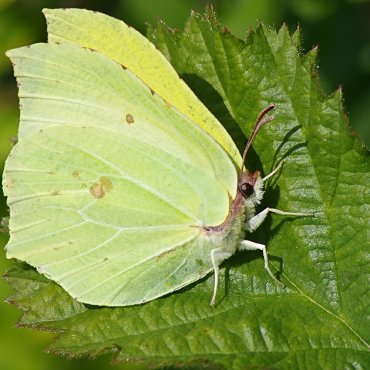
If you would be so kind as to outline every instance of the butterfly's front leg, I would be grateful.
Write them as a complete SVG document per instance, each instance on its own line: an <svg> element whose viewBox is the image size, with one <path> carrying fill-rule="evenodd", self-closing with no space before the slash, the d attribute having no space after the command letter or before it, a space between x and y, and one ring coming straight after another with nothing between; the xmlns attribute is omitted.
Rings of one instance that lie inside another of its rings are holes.
<svg viewBox="0 0 370 370"><path fill-rule="evenodd" d="M222 248L216 248L211 251L211 259L214 272L214 288L213 295L211 300L210 305L214 305L218 288L219 272L219 265L225 260L231 257L233 253Z"/></svg>
<svg viewBox="0 0 370 370"><path fill-rule="evenodd" d="M283 284L278 280L277 279L269 267L268 255L267 254L266 246L262 244L253 242L248 240L244 240L242 241L241 241L238 249L241 250L250 250L248 251L260 250L263 252L264 264L264 266L267 271L271 277L279 286L284 287L284 284Z"/></svg>
<svg viewBox="0 0 370 370"><path fill-rule="evenodd" d="M246 225L246 229L249 233L254 231L263 223L267 216L269 212L281 215L290 216L312 216L314 215L309 213L293 212L289 212L283 211L273 208L267 208L262 211L256 215L247 220Z"/></svg>
<svg viewBox="0 0 370 370"><path fill-rule="evenodd" d="M263 183L264 182L268 179L276 174L284 164L284 160L282 160L276 168L262 179Z"/></svg>

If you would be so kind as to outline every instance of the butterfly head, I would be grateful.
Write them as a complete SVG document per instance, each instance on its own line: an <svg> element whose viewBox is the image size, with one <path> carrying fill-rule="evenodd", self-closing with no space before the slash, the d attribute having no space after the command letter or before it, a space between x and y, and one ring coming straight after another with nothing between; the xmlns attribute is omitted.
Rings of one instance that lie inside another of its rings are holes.
<svg viewBox="0 0 370 370"><path fill-rule="evenodd" d="M259 171L251 172L245 171L240 175L238 187L238 191L243 197L246 203L250 203L253 205L259 204L262 198L264 193L263 186L263 180L261 176Z"/></svg>

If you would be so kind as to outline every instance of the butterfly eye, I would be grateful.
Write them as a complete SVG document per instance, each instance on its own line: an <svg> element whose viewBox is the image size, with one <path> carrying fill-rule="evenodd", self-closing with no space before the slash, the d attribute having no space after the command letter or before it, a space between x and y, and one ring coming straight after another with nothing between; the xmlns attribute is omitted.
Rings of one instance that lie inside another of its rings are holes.
<svg viewBox="0 0 370 370"><path fill-rule="evenodd" d="M243 183L239 186L239 190L242 194L245 199L246 199L252 195L254 191L254 187L250 184L248 183Z"/></svg>

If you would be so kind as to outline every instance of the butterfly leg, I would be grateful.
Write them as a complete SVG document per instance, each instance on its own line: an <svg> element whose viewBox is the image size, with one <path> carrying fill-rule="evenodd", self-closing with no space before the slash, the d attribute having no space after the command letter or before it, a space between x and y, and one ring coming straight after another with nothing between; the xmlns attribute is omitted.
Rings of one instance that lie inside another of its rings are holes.
<svg viewBox="0 0 370 370"><path fill-rule="evenodd" d="M262 179L263 183L264 182L268 179L274 175L275 175L276 171L277 173L283 165L284 164L284 160L282 160L276 168Z"/></svg>
<svg viewBox="0 0 370 370"><path fill-rule="evenodd" d="M219 272L219 265L225 260L232 256L232 253L221 248L216 248L211 251L211 259L214 272L214 288L213 295L211 300L210 305L214 305L218 288Z"/></svg>
<svg viewBox="0 0 370 370"><path fill-rule="evenodd" d="M249 250L247 251L261 250L263 253L264 262L264 266L267 271L273 280L280 286L284 287L284 286L275 276L272 272L269 266L268 256L266 246L262 244L253 242L248 240L242 240L240 244L238 249L241 250Z"/></svg>
<svg viewBox="0 0 370 370"><path fill-rule="evenodd" d="M290 216L312 216L314 215L309 213L291 212L287 212L272 208L267 208L262 211L256 215L247 220L246 225L246 229L249 233L254 231L263 223L267 216L269 212L281 215Z"/></svg>

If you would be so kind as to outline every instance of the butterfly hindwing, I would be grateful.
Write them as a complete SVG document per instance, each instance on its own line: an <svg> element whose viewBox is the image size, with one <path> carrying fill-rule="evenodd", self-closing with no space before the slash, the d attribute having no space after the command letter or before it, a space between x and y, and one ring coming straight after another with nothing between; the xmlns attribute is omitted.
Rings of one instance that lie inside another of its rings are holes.
<svg viewBox="0 0 370 370"><path fill-rule="evenodd" d="M143 302L173 291L205 275L211 268L209 256L213 244L203 238L201 228L205 225L219 225L228 215L230 197L235 197L237 174L233 162L219 144L206 132L156 94L132 72L98 52L70 44L37 44L27 48L16 49L7 53L12 60L19 85L21 106L20 138L7 161L3 180L11 215L10 240L7 246L8 257L14 257L27 262L60 284L74 297L84 302L102 305L125 305Z"/></svg>

